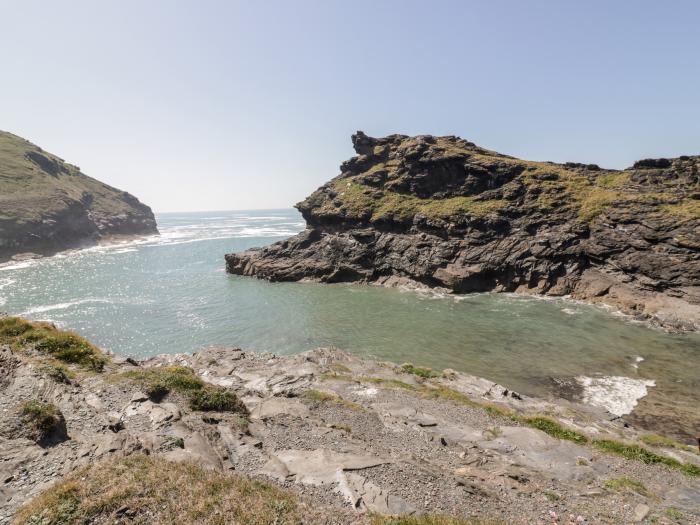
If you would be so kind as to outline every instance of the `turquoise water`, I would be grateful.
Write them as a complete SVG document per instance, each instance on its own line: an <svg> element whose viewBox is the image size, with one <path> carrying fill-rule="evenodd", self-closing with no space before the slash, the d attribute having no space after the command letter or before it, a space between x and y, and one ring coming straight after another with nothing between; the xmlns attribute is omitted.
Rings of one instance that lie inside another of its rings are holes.
<svg viewBox="0 0 700 525"><path fill-rule="evenodd" d="M368 286L271 283L225 274L223 254L273 242L300 231L305 225L295 209L248 212L212 212L192 214L162 214L157 217L162 236L108 247L99 247L40 260L0 266L0 310L34 319L45 319L81 333L104 348L138 358L160 353L192 352L207 346L237 346L249 350L288 354L323 346L335 346L361 355L399 362L408 361L441 369L447 367L490 378L522 392L542 395L553 391L554 379L580 377L623 377L656 381L651 390L669 402L693 408L700 385L700 334L669 334L633 323L598 308L569 301L482 293L456 298Z"/></svg>

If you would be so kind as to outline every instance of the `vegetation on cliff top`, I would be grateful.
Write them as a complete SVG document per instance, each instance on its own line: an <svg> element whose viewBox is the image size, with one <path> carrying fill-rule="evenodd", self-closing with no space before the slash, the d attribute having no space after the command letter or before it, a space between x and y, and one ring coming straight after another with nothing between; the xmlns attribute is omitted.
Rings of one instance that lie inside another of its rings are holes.
<svg viewBox="0 0 700 525"><path fill-rule="evenodd" d="M700 218L700 200L693 200L693 193L700 189L692 180L697 178L697 157L688 157L664 163L641 164L624 171L604 170L595 165L525 161L480 148L456 137L413 137L393 136L382 139L371 139L362 135L373 147L356 145L359 155L343 165L343 173L320 189L299 205L308 215L320 219L338 217L348 220L409 223L418 215L430 220L457 221L462 217L486 217L511 207L511 213L542 212L567 212L582 222L591 222L613 206L634 210L642 206L654 213L688 219ZM687 181L672 177L666 181L663 169L690 175ZM649 176L634 176L643 169Z"/></svg>
<svg viewBox="0 0 700 525"><path fill-rule="evenodd" d="M128 193L107 185L82 173L78 167L67 163L26 140L7 132L0 131L0 261L25 252L47 254L93 242L110 235L136 235L157 233L155 218L150 208Z"/></svg>
<svg viewBox="0 0 700 525"><path fill-rule="evenodd" d="M53 324L42 322L32 322L16 317L2 317L0 321L0 344L7 344L16 349L25 349L30 348L55 359L67 363L76 364L88 370L101 371L108 361L107 356L101 351L84 338L72 332L57 329Z"/></svg>
<svg viewBox="0 0 700 525"><path fill-rule="evenodd" d="M68 201L85 202L88 194L92 211L109 216L131 212L137 199L127 193L107 185L80 172L80 168L71 164L24 139L8 132L0 131L0 219L10 219L20 221L28 221L41 219L49 213L63 209Z"/></svg>

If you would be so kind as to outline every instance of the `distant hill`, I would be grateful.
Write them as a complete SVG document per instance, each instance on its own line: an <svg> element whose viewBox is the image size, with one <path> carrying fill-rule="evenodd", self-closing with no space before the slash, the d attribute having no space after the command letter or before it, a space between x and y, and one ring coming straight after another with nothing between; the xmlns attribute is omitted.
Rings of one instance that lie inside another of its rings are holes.
<svg viewBox="0 0 700 525"><path fill-rule="evenodd" d="M155 218L150 208L128 193L109 186L82 173L78 167L67 163L28 141L11 133L0 131L0 262L22 253L49 255L62 250L94 244L101 240L112 236L158 234Z"/></svg>

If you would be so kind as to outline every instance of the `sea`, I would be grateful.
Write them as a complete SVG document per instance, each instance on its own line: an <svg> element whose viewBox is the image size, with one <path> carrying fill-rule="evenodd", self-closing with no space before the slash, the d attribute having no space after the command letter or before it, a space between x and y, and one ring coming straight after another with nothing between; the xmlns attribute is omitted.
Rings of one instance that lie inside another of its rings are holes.
<svg viewBox="0 0 700 525"><path fill-rule="evenodd" d="M302 231L306 225L296 209L157 214L160 235L62 253L52 257L0 264L0 312L53 322L61 328L73 330L115 354L140 358L165 353L195 352L206 347L235 347L254 352L272 352L283 356L321 347L335 347L367 358L432 367L438 370L449 368L488 378L524 394L551 397L574 395L584 402L605 408L613 415L626 415L644 400L667 418L677 410L673 423L682 434L695 432L700 415L697 407L700 384L700 334L669 333L635 321L616 312L566 299L490 293L455 295L367 285L265 282L254 278L228 275L225 270L224 254L273 243Z"/></svg>

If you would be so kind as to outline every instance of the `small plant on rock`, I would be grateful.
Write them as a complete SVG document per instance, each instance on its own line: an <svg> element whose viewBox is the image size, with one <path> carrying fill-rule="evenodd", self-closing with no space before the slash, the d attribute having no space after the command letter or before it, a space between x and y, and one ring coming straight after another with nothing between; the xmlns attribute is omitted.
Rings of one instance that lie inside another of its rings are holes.
<svg viewBox="0 0 700 525"><path fill-rule="evenodd" d="M233 412L247 414L247 408L234 393L221 387L212 386L208 386L200 390L193 392L190 397L190 407L194 410L202 411Z"/></svg>
<svg viewBox="0 0 700 525"><path fill-rule="evenodd" d="M412 374L424 378L430 378L439 377L442 375L440 373L436 372L430 368L424 367L417 367L410 363L406 363L401 366L401 370L405 373Z"/></svg>
<svg viewBox="0 0 700 525"><path fill-rule="evenodd" d="M21 413L22 423L27 436L37 442L43 442L57 432L65 433L65 421L61 412L55 405L37 400L31 400L24 403L21 408Z"/></svg>

